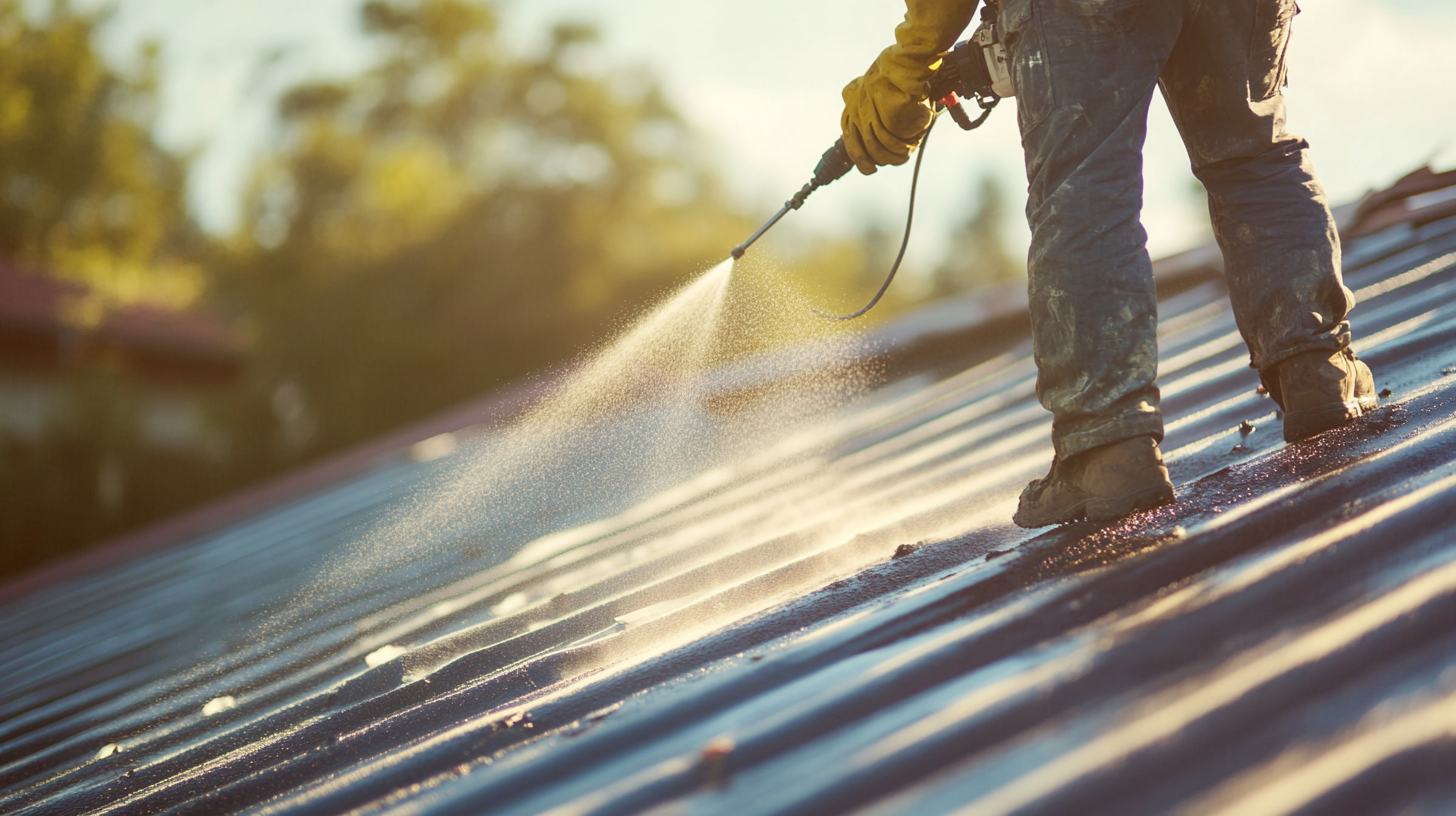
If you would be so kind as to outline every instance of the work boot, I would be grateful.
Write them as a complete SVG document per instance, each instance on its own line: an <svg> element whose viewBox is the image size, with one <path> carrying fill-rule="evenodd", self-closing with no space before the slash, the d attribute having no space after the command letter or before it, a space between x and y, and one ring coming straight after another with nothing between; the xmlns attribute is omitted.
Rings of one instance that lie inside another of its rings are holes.
<svg viewBox="0 0 1456 816"><path fill-rule="evenodd" d="M1047 477L1031 482L1022 493L1013 522L1024 528L1034 528L1083 520L1108 521L1172 503L1175 499L1174 490L1157 444L1151 436L1140 436L1086 451L1064 460L1055 459Z"/></svg>
<svg viewBox="0 0 1456 816"><path fill-rule="evenodd" d="M1263 377L1266 387L1284 413L1284 437L1287 443L1304 440L1331 429L1342 426L1377 407L1372 373L1366 364L1358 360L1349 348L1333 352L1318 350L1299 354L1274 366L1271 377Z"/></svg>

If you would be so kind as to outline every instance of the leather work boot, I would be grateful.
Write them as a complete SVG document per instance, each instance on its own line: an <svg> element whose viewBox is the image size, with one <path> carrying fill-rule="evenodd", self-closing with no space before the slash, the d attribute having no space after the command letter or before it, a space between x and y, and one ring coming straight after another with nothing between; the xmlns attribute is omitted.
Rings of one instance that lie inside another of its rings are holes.
<svg viewBox="0 0 1456 816"><path fill-rule="evenodd" d="M1273 366L1273 377L1267 378L1266 387L1284 413L1284 437L1287 443L1304 440L1323 432L1346 424L1377 406L1372 373L1366 364L1358 360L1349 348L1333 352L1318 350L1300 354Z"/></svg>
<svg viewBox="0 0 1456 816"><path fill-rule="evenodd" d="M1140 436L1080 453L1064 461L1055 460L1047 477L1033 481L1023 490L1013 522L1022 528L1034 528L1083 520L1108 521L1172 503L1175 499L1174 490L1157 444L1151 436Z"/></svg>

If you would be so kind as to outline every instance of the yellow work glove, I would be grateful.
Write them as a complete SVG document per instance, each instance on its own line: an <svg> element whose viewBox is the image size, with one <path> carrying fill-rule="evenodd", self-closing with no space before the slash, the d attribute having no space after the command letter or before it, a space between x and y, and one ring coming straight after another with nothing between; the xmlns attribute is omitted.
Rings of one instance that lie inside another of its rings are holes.
<svg viewBox="0 0 1456 816"><path fill-rule="evenodd" d="M900 165L907 161L910 153L921 141L933 117L933 110L929 98L929 81L944 54L972 19L978 0L908 0L906 18L896 29L896 44L884 50L864 75L850 83L843 92L845 107L841 122L842 135L848 153L862 174L872 174L878 165Z"/></svg>

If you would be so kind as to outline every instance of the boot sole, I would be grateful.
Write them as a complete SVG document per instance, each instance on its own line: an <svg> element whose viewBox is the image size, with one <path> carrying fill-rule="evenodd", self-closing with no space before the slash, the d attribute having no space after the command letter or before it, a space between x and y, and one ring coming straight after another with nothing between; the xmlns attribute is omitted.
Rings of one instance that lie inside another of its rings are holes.
<svg viewBox="0 0 1456 816"><path fill-rule="evenodd" d="M1171 483L1151 487L1128 496L1109 499L1094 499L1086 502L1086 516L1088 521L1098 522L1114 520L1174 503L1176 497Z"/></svg>
<svg viewBox="0 0 1456 816"><path fill-rule="evenodd" d="M1332 404L1285 415L1283 431L1285 442L1303 441L1326 431L1346 425L1376 407L1377 401L1373 399L1365 400L1354 402Z"/></svg>
<svg viewBox="0 0 1456 816"><path fill-rule="evenodd" d="M1057 516L1048 515L1029 518L1018 511L1012 522L1021 527L1031 529L1082 521L1101 522L1114 521L1128 516L1174 503L1176 499L1173 486L1167 483L1152 486L1129 495L1111 498L1089 499L1070 508L1064 513Z"/></svg>

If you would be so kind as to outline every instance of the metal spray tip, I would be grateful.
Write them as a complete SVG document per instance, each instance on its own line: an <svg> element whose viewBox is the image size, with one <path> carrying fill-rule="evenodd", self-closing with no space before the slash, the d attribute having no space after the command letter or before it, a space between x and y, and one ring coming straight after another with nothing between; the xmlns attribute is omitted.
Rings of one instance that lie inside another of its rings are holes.
<svg viewBox="0 0 1456 816"><path fill-rule="evenodd" d="M803 186L795 196L785 203L784 207L767 222L745 242L732 250L731 255L734 260L740 259L752 244L790 211L799 209L811 193L817 189L843 176L854 166L844 146L843 140L839 138L831 148L822 155L812 180Z"/></svg>

